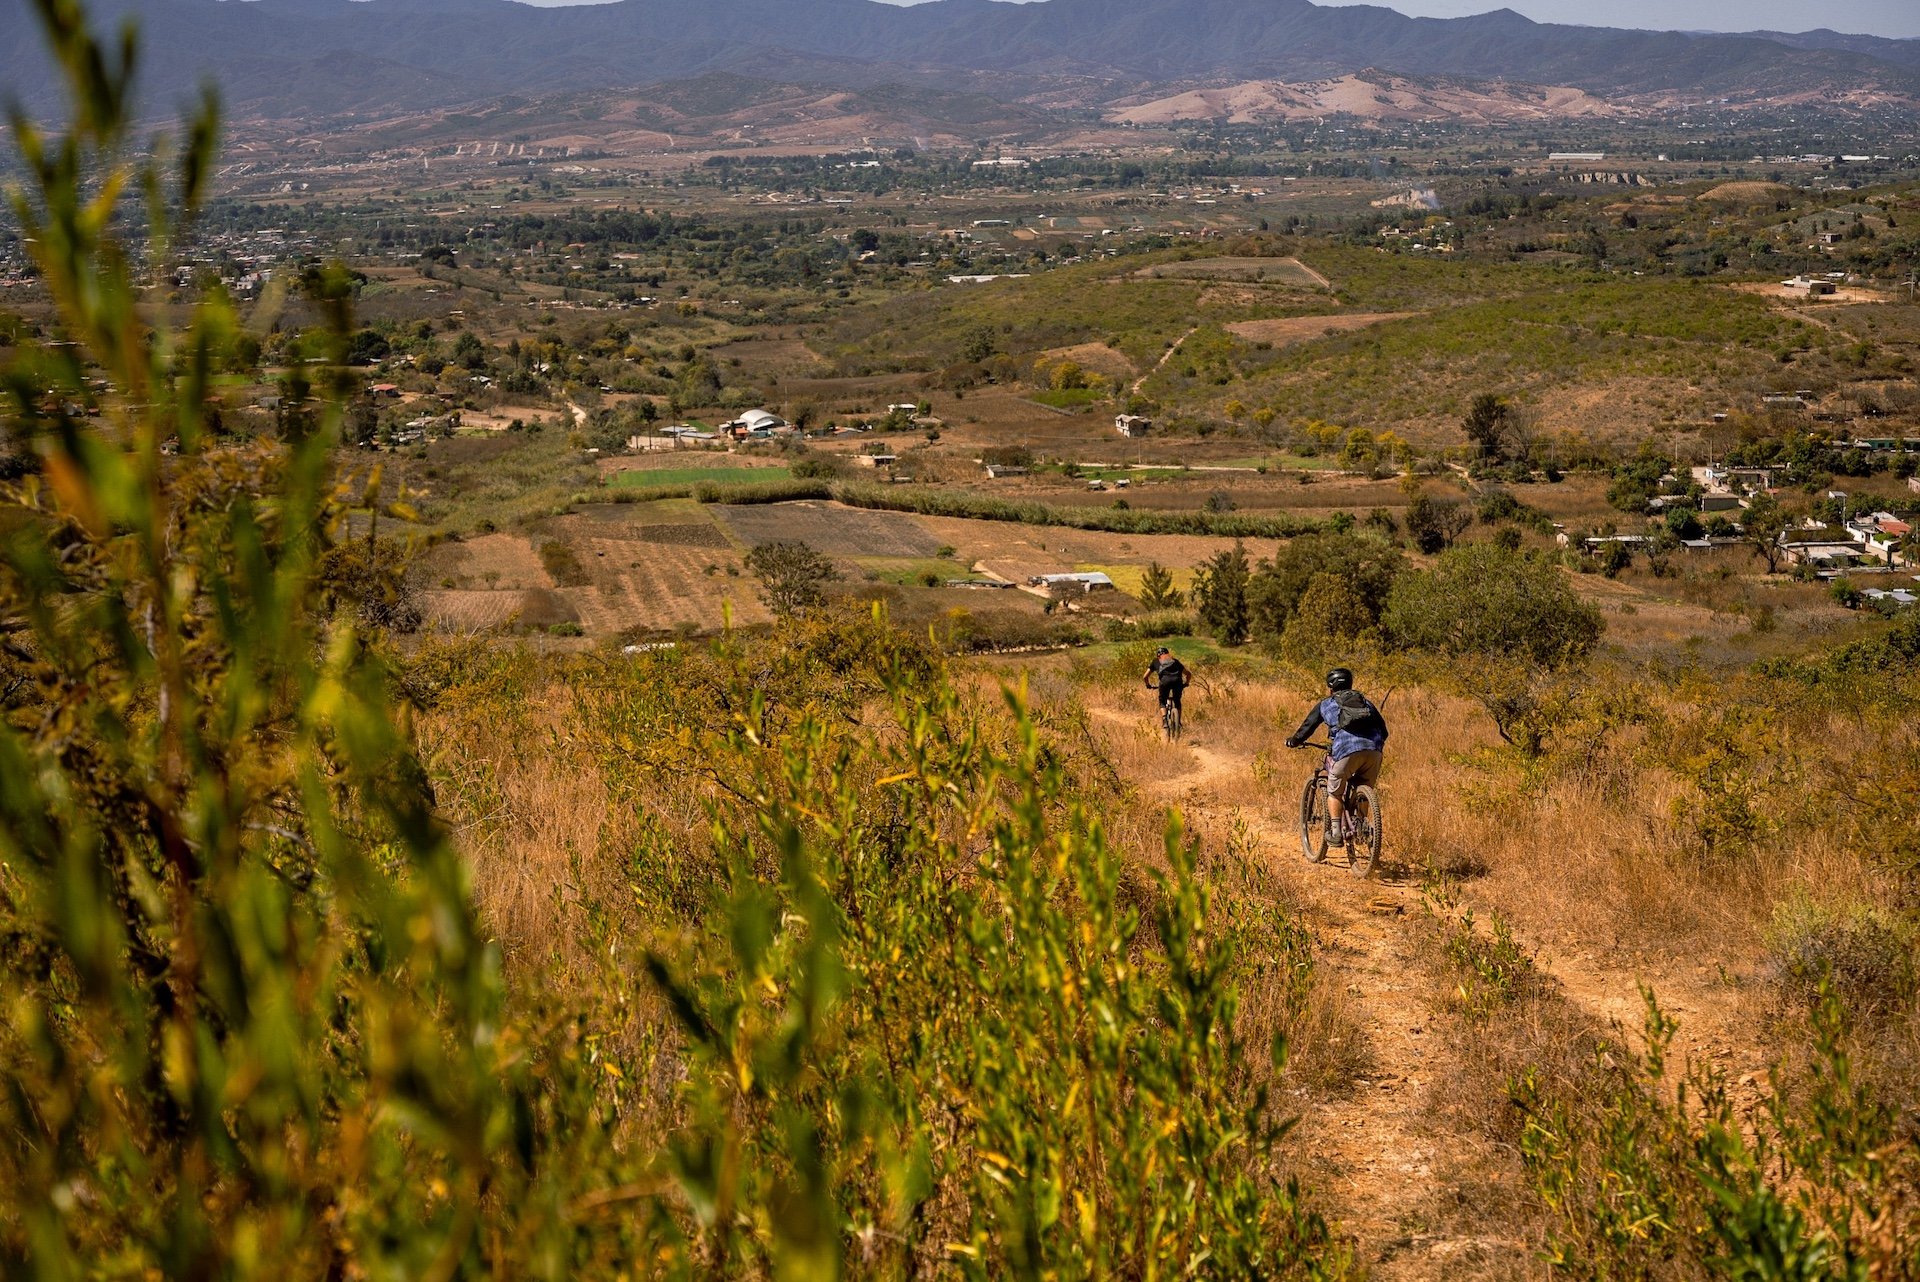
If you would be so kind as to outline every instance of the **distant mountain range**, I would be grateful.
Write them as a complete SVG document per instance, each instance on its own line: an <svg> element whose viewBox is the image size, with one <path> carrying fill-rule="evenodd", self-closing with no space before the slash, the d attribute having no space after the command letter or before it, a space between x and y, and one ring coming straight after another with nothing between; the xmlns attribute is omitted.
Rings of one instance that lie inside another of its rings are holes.
<svg viewBox="0 0 1920 1282"><path fill-rule="evenodd" d="M722 72L785 83L866 88L892 83L1088 107L1124 99L1136 103L1195 88L1336 79L1368 68L1399 75L1569 87L1596 98L1724 98L1749 102L1817 96L1864 103L1920 100L1920 43L1830 32L1732 35L1633 31L1541 24L1507 10L1456 19L1411 18L1378 6L1321 7L1304 0L1045 0L1028 4L951 0L901 7L868 0L622 0L608 4L542 9L503 0L101 0L90 7L98 18L137 17L142 35L145 101L163 109L211 77L236 113L283 119L371 118L495 99L638 86ZM34 109L51 105L54 86L25 0L0 0L0 84Z"/></svg>

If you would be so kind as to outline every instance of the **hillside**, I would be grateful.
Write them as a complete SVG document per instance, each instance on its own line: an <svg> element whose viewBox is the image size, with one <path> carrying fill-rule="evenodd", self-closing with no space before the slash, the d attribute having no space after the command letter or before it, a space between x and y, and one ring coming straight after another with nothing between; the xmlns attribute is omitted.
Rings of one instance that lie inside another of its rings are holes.
<svg viewBox="0 0 1920 1282"><path fill-rule="evenodd" d="M868 85L884 80L950 88L953 74L991 75L999 98L1071 87L1083 105L1155 84L1337 78L1371 67L1411 76L1448 76L1570 86L1597 96L1712 95L1744 100L1799 94L1904 99L1920 90L1912 43L1815 34L1791 39L1627 31L1539 24L1507 11L1456 19L1413 19L1379 7L1322 8L1302 0L1057 0L1021 5L951 0L903 8L867 0L716 0L623 0L610 4L543 9L495 0L289 0L122 0L103 8L143 19L147 98L162 105L211 77L238 108L270 115L357 115L475 101L507 93L548 93L639 85L718 71L826 85ZM48 102L51 82L27 30L27 0L0 3L0 77L34 106Z"/></svg>
<svg viewBox="0 0 1920 1282"><path fill-rule="evenodd" d="M1278 120L1313 120L1337 113L1371 121L1420 121L1436 119L1480 123L1571 118L1605 118L1620 114L1619 108L1581 89L1411 78L1369 71L1332 79L1292 84L1261 79L1217 88L1194 89L1115 107L1109 118L1125 124L1148 125L1204 120L1241 124Z"/></svg>

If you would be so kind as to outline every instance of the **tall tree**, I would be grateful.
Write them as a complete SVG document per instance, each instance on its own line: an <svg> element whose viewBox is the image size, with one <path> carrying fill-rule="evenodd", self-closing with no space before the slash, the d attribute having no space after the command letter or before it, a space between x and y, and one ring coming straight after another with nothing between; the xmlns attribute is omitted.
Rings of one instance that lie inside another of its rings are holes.
<svg viewBox="0 0 1920 1282"><path fill-rule="evenodd" d="M1481 393L1475 397L1463 421L1463 428L1470 442L1476 446L1484 459L1493 463L1505 462L1509 455L1510 433L1514 424L1514 413L1508 402L1494 393Z"/></svg>
<svg viewBox="0 0 1920 1282"><path fill-rule="evenodd" d="M1243 544L1236 542L1234 548L1217 553L1196 571L1192 592L1194 604L1203 623L1225 645L1240 645L1247 639L1250 628L1249 586L1251 578L1251 567Z"/></svg>
<svg viewBox="0 0 1920 1282"><path fill-rule="evenodd" d="M1768 574L1777 573L1785 550L1780 539L1791 523L1791 518L1782 505L1769 493L1762 491L1752 498L1740 521L1742 538L1756 555L1765 560Z"/></svg>
<svg viewBox="0 0 1920 1282"><path fill-rule="evenodd" d="M1184 604L1184 595L1174 584L1173 575L1162 565L1156 561L1150 564L1143 575L1140 599L1143 606L1150 610L1176 609Z"/></svg>

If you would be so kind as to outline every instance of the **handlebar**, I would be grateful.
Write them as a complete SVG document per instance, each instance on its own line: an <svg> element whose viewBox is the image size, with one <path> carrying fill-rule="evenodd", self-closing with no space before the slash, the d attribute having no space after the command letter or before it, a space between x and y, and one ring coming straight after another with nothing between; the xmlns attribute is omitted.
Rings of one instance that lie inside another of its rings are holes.
<svg viewBox="0 0 1920 1282"><path fill-rule="evenodd" d="M1315 748L1323 750L1330 750L1330 743L1326 741L1314 740L1310 740L1298 745L1289 745L1293 749L1310 748Z"/></svg>

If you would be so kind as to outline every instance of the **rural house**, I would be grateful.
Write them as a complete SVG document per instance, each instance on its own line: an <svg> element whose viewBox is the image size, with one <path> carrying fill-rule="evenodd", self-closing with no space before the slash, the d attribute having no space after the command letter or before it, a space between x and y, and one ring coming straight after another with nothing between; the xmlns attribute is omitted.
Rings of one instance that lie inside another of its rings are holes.
<svg viewBox="0 0 1920 1282"><path fill-rule="evenodd" d="M1095 572L1054 573L1035 576L1028 580L1030 586L1041 588L1051 595L1064 595L1076 592L1087 593L1116 589L1114 583L1106 573Z"/></svg>
<svg viewBox="0 0 1920 1282"><path fill-rule="evenodd" d="M1116 431L1123 437L1143 437L1150 434L1153 424L1150 418L1129 414L1119 414L1115 420Z"/></svg>

